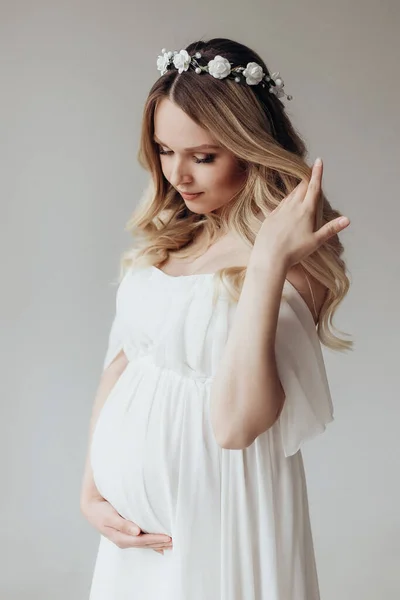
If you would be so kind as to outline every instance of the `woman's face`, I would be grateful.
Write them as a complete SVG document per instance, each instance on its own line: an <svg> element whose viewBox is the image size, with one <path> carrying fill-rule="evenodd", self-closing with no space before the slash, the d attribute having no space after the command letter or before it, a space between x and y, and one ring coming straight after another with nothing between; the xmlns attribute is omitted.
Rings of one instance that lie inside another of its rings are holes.
<svg viewBox="0 0 400 600"><path fill-rule="evenodd" d="M228 203L243 184L246 175L239 169L236 157L231 152L217 144L210 134L198 125L181 109L165 97L156 108L154 119L155 141L158 147L163 175L178 192L201 193L196 197L192 198L181 196L190 211L200 214L205 214L219 209ZM211 145L215 147L197 148L203 145Z"/></svg>

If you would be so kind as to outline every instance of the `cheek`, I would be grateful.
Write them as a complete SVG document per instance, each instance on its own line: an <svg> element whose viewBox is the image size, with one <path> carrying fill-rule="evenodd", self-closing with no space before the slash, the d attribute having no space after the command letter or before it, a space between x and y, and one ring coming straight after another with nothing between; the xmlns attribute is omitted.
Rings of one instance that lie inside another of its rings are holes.
<svg viewBox="0 0 400 600"><path fill-rule="evenodd" d="M220 195L226 196L230 195L232 191L236 190L241 183L243 178L238 172L231 167L229 168L221 169L217 169L214 175L214 187Z"/></svg>
<svg viewBox="0 0 400 600"><path fill-rule="evenodd" d="M165 178L169 181L170 177L170 170L168 167L168 163L161 158L160 163L162 172Z"/></svg>

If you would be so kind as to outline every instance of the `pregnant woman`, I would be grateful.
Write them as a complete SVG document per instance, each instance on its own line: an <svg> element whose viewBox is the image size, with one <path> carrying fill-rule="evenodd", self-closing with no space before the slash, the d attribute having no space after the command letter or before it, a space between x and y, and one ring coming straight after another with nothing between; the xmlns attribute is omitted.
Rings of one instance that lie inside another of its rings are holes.
<svg viewBox="0 0 400 600"><path fill-rule="evenodd" d="M353 345L332 333L332 316L350 288L338 235L350 222L330 205L322 191L322 160L309 167L305 160L306 147L285 114L283 81L277 72L271 75L262 59L254 51L232 40L218 38L194 43L179 52L163 50L156 63L161 73L145 103L139 161L151 173L148 191L128 224L136 242L122 257L116 297L116 310L91 421L88 452L81 494L81 511L101 535L89 600L319 600L319 591L301 449L302 443L322 432L334 416L321 346L344 351Z"/></svg>

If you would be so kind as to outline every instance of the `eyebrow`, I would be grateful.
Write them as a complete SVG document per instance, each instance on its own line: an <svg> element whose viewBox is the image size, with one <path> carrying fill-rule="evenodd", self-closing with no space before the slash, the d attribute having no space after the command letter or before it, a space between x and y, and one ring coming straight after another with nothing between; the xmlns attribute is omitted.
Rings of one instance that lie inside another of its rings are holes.
<svg viewBox="0 0 400 600"><path fill-rule="evenodd" d="M218 145L208 144L203 144L203 145L192 147L185 148L184 151L192 151L204 149L216 149L222 147ZM163 146L169 147L168 145L162 142L154 134L154 141Z"/></svg>

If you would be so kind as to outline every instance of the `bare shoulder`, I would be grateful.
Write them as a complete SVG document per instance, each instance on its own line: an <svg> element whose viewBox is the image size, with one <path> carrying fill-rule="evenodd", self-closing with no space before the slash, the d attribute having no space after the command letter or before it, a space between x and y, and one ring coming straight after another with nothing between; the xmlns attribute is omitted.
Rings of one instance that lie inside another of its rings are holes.
<svg viewBox="0 0 400 600"><path fill-rule="evenodd" d="M309 308L315 323L317 323L318 319L314 311L316 311L319 318L319 316L321 307L325 299L327 289L325 285L313 278L310 274L306 274L302 267L298 264L293 267L291 267L287 273L286 278L297 290L304 300ZM310 289L310 285L312 289L312 295ZM314 306L314 301L315 303L315 309Z"/></svg>

